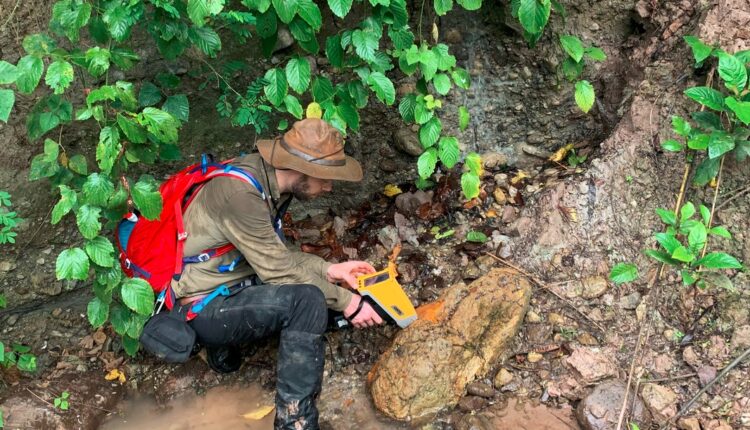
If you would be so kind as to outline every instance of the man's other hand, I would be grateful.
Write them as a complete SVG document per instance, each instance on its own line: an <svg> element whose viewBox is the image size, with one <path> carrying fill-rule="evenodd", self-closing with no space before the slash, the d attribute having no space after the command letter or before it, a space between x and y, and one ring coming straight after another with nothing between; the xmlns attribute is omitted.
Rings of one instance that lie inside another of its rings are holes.
<svg viewBox="0 0 750 430"><path fill-rule="evenodd" d="M383 324L383 320L372 306L368 302L363 300L360 295L354 294L350 303L344 311L344 315L355 327L360 329L377 325ZM360 305L360 301L362 306L361 310L355 315L353 319L349 319L349 316L355 313Z"/></svg>
<svg viewBox="0 0 750 430"><path fill-rule="evenodd" d="M327 271L327 280L332 283L339 282L343 282L351 289L356 289L358 285L357 281L357 277L363 275L376 272L373 266L366 262L353 260L342 263L332 264Z"/></svg>

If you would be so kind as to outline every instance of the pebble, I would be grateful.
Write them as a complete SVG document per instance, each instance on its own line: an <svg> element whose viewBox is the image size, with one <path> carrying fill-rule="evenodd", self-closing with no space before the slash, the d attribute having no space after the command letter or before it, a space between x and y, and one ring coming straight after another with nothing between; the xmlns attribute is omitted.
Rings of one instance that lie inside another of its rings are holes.
<svg viewBox="0 0 750 430"><path fill-rule="evenodd" d="M514 207L508 206L506 206L503 210L502 217L502 221L507 224L512 222L516 220L518 217L517 211Z"/></svg>
<svg viewBox="0 0 750 430"><path fill-rule="evenodd" d="M565 323L565 319L562 315L555 313L550 313L548 316L548 320L550 324L557 325L562 325Z"/></svg>
<svg viewBox="0 0 750 430"><path fill-rule="evenodd" d="M680 418L677 423L678 429L683 430L701 430L700 424L697 418L693 417L688 418Z"/></svg>
<svg viewBox="0 0 750 430"><path fill-rule="evenodd" d="M56 308L52 311L51 315L56 318L60 316L62 313L62 309L60 308Z"/></svg>
<svg viewBox="0 0 750 430"><path fill-rule="evenodd" d="M735 328L731 341L731 346L736 350L741 349L745 349L750 347L750 325L746 325Z"/></svg>
<svg viewBox="0 0 750 430"><path fill-rule="evenodd" d="M520 147L523 152L530 155L545 159L547 159L553 154L546 150L532 146L527 143L523 143Z"/></svg>
<svg viewBox="0 0 750 430"><path fill-rule="evenodd" d="M507 197L503 189L499 187L497 187L493 192L493 196L497 204L502 205L506 203L507 201Z"/></svg>
<svg viewBox="0 0 750 430"><path fill-rule="evenodd" d="M482 154L481 158L484 166L484 167L491 170L500 167L502 167L508 164L508 157L504 154L497 152L489 152Z"/></svg>
<svg viewBox="0 0 750 430"><path fill-rule="evenodd" d="M542 322L542 319L540 315L536 312L532 310L529 310L525 318L527 323L538 323Z"/></svg>
<svg viewBox="0 0 750 430"><path fill-rule="evenodd" d="M9 261L4 261L0 262L0 272L9 272L15 269L18 266L14 263Z"/></svg>
<svg viewBox="0 0 750 430"><path fill-rule="evenodd" d="M44 258L40 258L36 260L36 264L40 265L44 265L45 264L45 260Z"/></svg>
<svg viewBox="0 0 750 430"><path fill-rule="evenodd" d="M541 144L545 142L545 136L537 132L532 132L527 135L526 142L533 145L537 145Z"/></svg>
<svg viewBox="0 0 750 430"><path fill-rule="evenodd" d="M12 315L11 315L7 318L6 323L8 326L12 326L17 322L18 318L18 316L14 314Z"/></svg>
<svg viewBox="0 0 750 430"><path fill-rule="evenodd" d="M670 388L656 384L648 383L644 385L642 392L642 398L647 407L652 414L657 423L663 423L676 414L677 410L676 406L677 402L677 396Z"/></svg>
<svg viewBox="0 0 750 430"><path fill-rule="evenodd" d="M605 293L608 287L607 281L604 277L600 276L591 276L593 277L588 277L583 280L583 286L582 297L586 299L591 299L599 297Z"/></svg>
<svg viewBox="0 0 750 430"><path fill-rule="evenodd" d="M597 346L598 342L596 338L594 338L591 334L584 332L577 337L577 340L580 344L588 346Z"/></svg>
<svg viewBox="0 0 750 430"><path fill-rule="evenodd" d="M465 396L459 401L458 406L459 409L465 412L471 412L483 409L487 405L488 401L484 398L476 396Z"/></svg>
<svg viewBox="0 0 750 430"><path fill-rule="evenodd" d="M513 374L505 368L501 368L496 375L493 381L495 388L500 389L509 383L513 380Z"/></svg>
<svg viewBox="0 0 750 430"><path fill-rule="evenodd" d="M639 303L640 303L641 297L640 293L635 292L621 298L619 303L621 308L628 310L635 310Z"/></svg>
<svg viewBox="0 0 750 430"><path fill-rule="evenodd" d="M535 363L540 361L543 359L543 355L539 353L535 352L532 351L527 354L527 360L531 363Z"/></svg>
<svg viewBox="0 0 750 430"><path fill-rule="evenodd" d="M467 390L468 394L486 398L492 398L495 392L493 388L488 384L476 381L468 385Z"/></svg>

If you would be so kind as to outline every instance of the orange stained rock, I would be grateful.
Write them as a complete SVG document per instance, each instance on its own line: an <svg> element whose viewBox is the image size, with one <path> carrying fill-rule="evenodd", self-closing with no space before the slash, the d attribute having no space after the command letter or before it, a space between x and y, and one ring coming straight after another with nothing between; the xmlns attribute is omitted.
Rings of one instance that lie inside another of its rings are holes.
<svg viewBox="0 0 750 430"><path fill-rule="evenodd" d="M418 320L425 320L433 323L437 323L442 317L445 304L443 300L437 300L437 301L418 307L416 310L418 316Z"/></svg>

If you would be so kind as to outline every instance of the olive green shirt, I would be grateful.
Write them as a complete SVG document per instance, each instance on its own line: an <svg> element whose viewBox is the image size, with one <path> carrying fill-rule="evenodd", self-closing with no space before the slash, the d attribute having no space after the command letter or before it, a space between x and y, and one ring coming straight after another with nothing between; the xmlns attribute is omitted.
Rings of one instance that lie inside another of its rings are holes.
<svg viewBox="0 0 750 430"><path fill-rule="evenodd" d="M289 250L276 233L271 218L271 211L275 217L277 210L264 201L257 189L252 185L240 179L225 177L219 177L211 180L200 190L185 212L184 219L185 230L188 234L184 248L184 256L197 256L204 250L219 247L231 242L237 249L201 263L186 264L179 281L172 281L172 287L177 297L188 297L208 293L223 284L232 286L254 274L258 276L263 284L311 284L317 286L324 294L329 308L342 312L351 301L352 292L327 281L326 274L330 264L316 255ZM277 202L284 199L289 195L280 196L274 168L263 161L259 154L252 154L236 158L231 164L250 173L261 183L263 190ZM231 264L239 255L244 256L232 271L221 273L218 266Z"/></svg>

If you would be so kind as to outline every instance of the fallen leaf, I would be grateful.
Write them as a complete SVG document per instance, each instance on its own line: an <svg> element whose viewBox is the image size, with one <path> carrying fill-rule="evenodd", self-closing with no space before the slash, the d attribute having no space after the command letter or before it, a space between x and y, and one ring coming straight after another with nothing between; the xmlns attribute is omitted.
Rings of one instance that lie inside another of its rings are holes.
<svg viewBox="0 0 750 430"><path fill-rule="evenodd" d="M274 406L263 406L254 411L243 414L243 418L250 420L258 420L262 419L274 410Z"/></svg>
<svg viewBox="0 0 750 430"><path fill-rule="evenodd" d="M557 162L561 162L565 157L572 148L573 150L573 144L569 144L562 147L555 152L549 159L550 161Z"/></svg>
<svg viewBox="0 0 750 430"><path fill-rule="evenodd" d="M397 185L391 184L386 184L384 188L383 194L387 196L388 197L392 197L403 193L403 192Z"/></svg>
<svg viewBox="0 0 750 430"><path fill-rule="evenodd" d="M529 178L529 176L525 171L521 170L519 170L515 176L511 179L511 184L515 185L519 183L521 181L526 178Z"/></svg>
<svg viewBox="0 0 750 430"><path fill-rule="evenodd" d="M558 207L564 219L569 222L577 223L578 221L577 211L575 208L559 206Z"/></svg>
<svg viewBox="0 0 750 430"><path fill-rule="evenodd" d="M97 345L101 345L106 341L107 337L107 336L102 329L98 329L92 336L94 341Z"/></svg>
<svg viewBox="0 0 750 430"><path fill-rule="evenodd" d="M490 209L486 211L485 216L489 218L494 218L498 217L498 216L497 212L493 209Z"/></svg>
<svg viewBox="0 0 750 430"><path fill-rule="evenodd" d="M126 382L126 379L125 374L118 369L115 368L108 372L106 376L105 375L105 380L110 381L112 381L116 379L122 384Z"/></svg>

